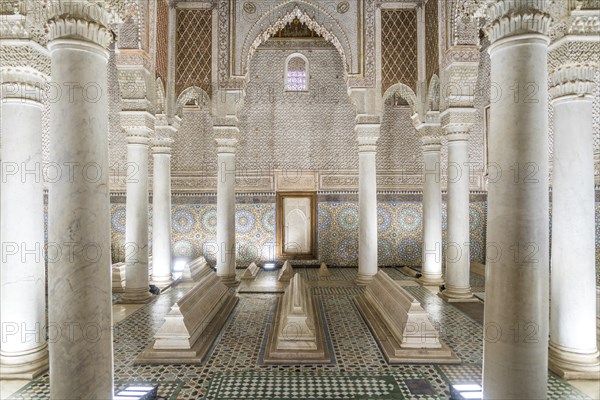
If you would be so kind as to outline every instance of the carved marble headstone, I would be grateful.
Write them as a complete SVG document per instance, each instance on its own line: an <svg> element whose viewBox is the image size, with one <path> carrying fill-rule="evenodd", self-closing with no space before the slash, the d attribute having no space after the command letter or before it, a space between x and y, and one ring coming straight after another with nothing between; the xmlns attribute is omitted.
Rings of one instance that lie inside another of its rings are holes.
<svg viewBox="0 0 600 400"><path fill-rule="evenodd" d="M295 274L285 292L278 300L273 324L270 331L264 357L264 362L273 364L302 362L329 363L331 360L325 340L324 328L318 300L313 298L309 288L299 274Z"/></svg>
<svg viewBox="0 0 600 400"><path fill-rule="evenodd" d="M331 273L325 263L321 263L319 270L319 276L322 277L330 277L331 275Z"/></svg>
<svg viewBox="0 0 600 400"><path fill-rule="evenodd" d="M241 278L243 280L255 280L260 270L257 265L253 262L248 267L244 272Z"/></svg>
<svg viewBox="0 0 600 400"><path fill-rule="evenodd" d="M312 297L300 275L295 274L283 296L281 304L281 311L279 321L279 328L277 332L277 349L292 349L297 350L317 348L315 330L315 316L312 301Z"/></svg>
<svg viewBox="0 0 600 400"><path fill-rule="evenodd" d="M364 293L356 297L355 301L360 311L380 345L386 358L390 364L403 363L419 363L423 362L434 363L457 363L461 361L439 338L438 332L430 321L427 313L416 299L383 271L379 271L367 286Z"/></svg>
<svg viewBox="0 0 600 400"><path fill-rule="evenodd" d="M290 262L289 261L285 261L283 266L279 272L278 275L278 281L282 282L286 282L291 280L294 274L292 266Z"/></svg>
<svg viewBox="0 0 600 400"><path fill-rule="evenodd" d="M117 263L112 266L112 292L117 293L122 293L125 291L126 281L126 263Z"/></svg>
<svg viewBox="0 0 600 400"><path fill-rule="evenodd" d="M238 300L221 281L217 274L210 270L182 297L172 307L165 317L165 321L154 336L154 342L136 359L135 364L191 363L200 363L219 333Z"/></svg>
<svg viewBox="0 0 600 400"><path fill-rule="evenodd" d="M190 281L197 280L213 271L208 265L204 257L200 257L196 259L187 263L184 268L182 276L182 281Z"/></svg>

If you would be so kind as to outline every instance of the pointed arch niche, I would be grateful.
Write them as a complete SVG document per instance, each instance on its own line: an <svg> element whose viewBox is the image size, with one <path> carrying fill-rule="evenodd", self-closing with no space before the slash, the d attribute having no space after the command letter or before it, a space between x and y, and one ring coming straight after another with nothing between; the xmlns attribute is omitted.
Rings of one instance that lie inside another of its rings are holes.
<svg viewBox="0 0 600 400"><path fill-rule="evenodd" d="M308 11L301 10L298 5L294 5L292 9L268 25L268 28L264 29L264 25L270 21L272 21L273 13L277 11L282 13L282 10L272 10L259 19L248 33L244 41L242 49L241 72L244 76L248 74L251 61L258 47L272 37L282 30L289 24L296 20L305 25L311 30L335 47L340 55L343 61L345 76L349 76L349 71L354 67L355 61L352 54L349 40L346 34L335 19L326 12L322 10L318 10L308 3L303 5ZM319 22L308 13L319 15L323 19L323 23ZM285 8L291 6L290 2L280 6L285 12Z"/></svg>

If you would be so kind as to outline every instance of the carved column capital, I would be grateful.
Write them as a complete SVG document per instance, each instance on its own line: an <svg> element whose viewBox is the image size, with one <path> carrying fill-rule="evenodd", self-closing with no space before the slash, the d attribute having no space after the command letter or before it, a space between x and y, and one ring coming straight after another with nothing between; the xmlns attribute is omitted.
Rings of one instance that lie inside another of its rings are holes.
<svg viewBox="0 0 600 400"><path fill-rule="evenodd" d="M217 146L217 152L218 154L223 153L235 153L238 142L238 139L232 137L228 138L224 138L220 137L222 138L217 138L215 139Z"/></svg>
<svg viewBox="0 0 600 400"><path fill-rule="evenodd" d="M413 115L413 124L418 133L422 136L438 136L441 130L440 127L441 120L440 119L440 111L428 111L425 115L425 121L421 121L418 114Z"/></svg>
<svg viewBox="0 0 600 400"><path fill-rule="evenodd" d="M47 83L50 78L50 59L48 51L43 47L33 40L23 39L8 39L2 38L0 41L0 82L2 87L1 94L2 99L14 99L23 100L41 103L47 92Z"/></svg>
<svg viewBox="0 0 600 400"><path fill-rule="evenodd" d="M161 137L161 138L156 137L151 139L152 151L154 155L170 155L172 147L174 140L170 138Z"/></svg>
<svg viewBox="0 0 600 400"><path fill-rule="evenodd" d="M376 152L377 142L380 136L381 120L381 116L377 115L360 115L356 117L355 124L355 130L359 147L359 152Z"/></svg>
<svg viewBox="0 0 600 400"><path fill-rule="evenodd" d="M50 2L48 6L48 21L47 25L48 33L48 38L50 42L61 39L73 39L92 43L100 46L106 50L112 42L115 37L108 27L110 20L110 15L108 11L95 3L84 0L82 1L62 1L58 2L54 1Z"/></svg>
<svg viewBox="0 0 600 400"><path fill-rule="evenodd" d="M47 93L46 78L33 69L25 67L19 68L7 67L9 68L0 68L1 94L1 100L12 100L32 102L42 104L44 97Z"/></svg>
<svg viewBox="0 0 600 400"><path fill-rule="evenodd" d="M239 136L239 129L237 125L238 121L237 117L233 116L228 116L226 117L215 117L213 127L213 131L217 147L217 153L235 153Z"/></svg>
<svg viewBox="0 0 600 400"><path fill-rule="evenodd" d="M488 5L487 13L492 21L487 30L488 35L492 44L501 39L526 34L535 34L548 35L550 21L551 17L548 11L548 0L497 0Z"/></svg>
<svg viewBox="0 0 600 400"><path fill-rule="evenodd" d="M470 129L475 121L477 109L471 108L452 108L444 111L441 115L441 125L448 141L468 140Z"/></svg>
<svg viewBox="0 0 600 400"><path fill-rule="evenodd" d="M574 96L579 97L591 97L596 86L595 77L598 66L591 63L569 63L559 67L550 73L550 94L554 100L566 97L570 97Z"/></svg>
<svg viewBox="0 0 600 400"><path fill-rule="evenodd" d="M150 132L144 129L126 129L127 141L127 145L143 145L147 146L149 143L149 136Z"/></svg>
<svg viewBox="0 0 600 400"><path fill-rule="evenodd" d="M27 29L26 16L18 13L11 15L3 15L0 19L0 37L3 39L26 39L30 37L29 30Z"/></svg>
<svg viewBox="0 0 600 400"><path fill-rule="evenodd" d="M441 150L442 145L441 140L442 142L442 137L438 135L434 135L436 136L423 136L421 137L422 147L424 153L435 152L440 152ZM438 128L439 130L439 125Z"/></svg>

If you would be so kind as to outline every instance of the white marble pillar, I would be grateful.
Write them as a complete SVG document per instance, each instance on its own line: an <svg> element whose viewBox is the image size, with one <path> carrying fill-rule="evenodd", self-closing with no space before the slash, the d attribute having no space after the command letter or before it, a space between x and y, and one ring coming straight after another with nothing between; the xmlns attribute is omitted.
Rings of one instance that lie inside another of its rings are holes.
<svg viewBox="0 0 600 400"><path fill-rule="evenodd" d="M153 161L153 192L152 201L153 223L152 238L153 272L152 281L158 283L164 284L172 281L172 268L171 225L172 221L171 216L171 148L173 140L169 138L157 138L152 141Z"/></svg>
<svg viewBox="0 0 600 400"><path fill-rule="evenodd" d="M358 275L356 283L360 285L368 284L378 272L378 241L377 218L377 195L376 172L376 145L380 135L380 116L358 116L355 128L357 135L359 150L359 255Z"/></svg>
<svg viewBox="0 0 600 400"><path fill-rule="evenodd" d="M552 371L568 379L598 379L600 375L600 365L596 339L595 230L595 208L592 109L593 101L594 77L597 67L590 65L565 65L553 72L551 79L554 113L552 216L551 304L550 325L549 366Z"/></svg>
<svg viewBox="0 0 600 400"><path fill-rule="evenodd" d="M48 9L48 27L52 88L61 93L51 100L49 161L57 173L50 177L48 209L49 307L50 395L52 400L75 399L109 399L113 397L113 358L111 272L109 174L108 153L108 121L107 64L109 56L107 49L112 39L112 34L108 29L108 15L95 5L85 2L53 2Z"/></svg>
<svg viewBox="0 0 600 400"><path fill-rule="evenodd" d="M46 320L45 295L44 208L44 183L42 171L42 90L46 77L34 70L6 68L0 64L2 82L1 124L2 138L1 157L2 161L1 202L0 212L2 216L0 233L2 249L0 276L0 318L2 334L0 345L0 379L31 379L48 369L48 353L45 335ZM29 46L18 46L23 50L42 53L38 56L48 58L47 52L32 41ZM7 44L6 52L20 50Z"/></svg>
<svg viewBox="0 0 600 400"><path fill-rule="evenodd" d="M239 132L237 125L214 126L217 146L217 240L217 273L224 284L231 287L239 284L236 278L235 253L236 249L235 236L235 182L236 178L235 153Z"/></svg>
<svg viewBox="0 0 600 400"><path fill-rule="evenodd" d="M469 192L469 183L470 177L468 139L470 125L464 125L456 124L445 127L448 150L448 166L447 173L448 177L447 220L447 242L445 258L446 263L445 288L440 295L449 302L470 301L479 301L473 296L470 285L470 257Z"/></svg>
<svg viewBox="0 0 600 400"><path fill-rule="evenodd" d="M125 252L126 274L126 285L124 294L121 300L122 303L144 303L154 298L149 291L148 250L148 159L149 130L143 126L138 128L126 128L127 138L127 164L126 187L126 229Z"/></svg>
<svg viewBox="0 0 600 400"><path fill-rule="evenodd" d="M423 208L423 239L422 262L421 277L418 281L424 285L439 285L444 283L442 267L442 207L441 184L441 167L440 162L441 140L441 136L423 136L421 140L423 144L424 167Z"/></svg>
<svg viewBox="0 0 600 400"><path fill-rule="evenodd" d="M483 390L485 399L547 399L548 358L549 282L549 206L547 53L548 49L547 25L550 19L549 15L537 7L545 7L546 2L532 0L512 2L497 1L490 5L488 11L493 22L488 33L490 37L491 81L505 93L491 104L489 142L489 162L497 172L490 176L488 188L488 217L486 263L486 293L484 319Z"/></svg>

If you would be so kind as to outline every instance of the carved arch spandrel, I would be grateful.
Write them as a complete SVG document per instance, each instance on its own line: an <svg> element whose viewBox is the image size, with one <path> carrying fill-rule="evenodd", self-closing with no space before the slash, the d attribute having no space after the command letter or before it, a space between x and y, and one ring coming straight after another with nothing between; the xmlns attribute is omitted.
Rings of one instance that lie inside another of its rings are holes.
<svg viewBox="0 0 600 400"><path fill-rule="evenodd" d="M305 0L297 0L284 2L268 10L256 21L245 37L241 52L241 64L234 73L241 75L247 74L251 59L258 46L281 30L288 23L297 18L302 22L306 24L326 40L334 45L342 57L347 75L358 72L358 61L352 49L346 32L329 12ZM278 15L277 19L273 21L273 15ZM320 21L314 16L318 14Z"/></svg>

